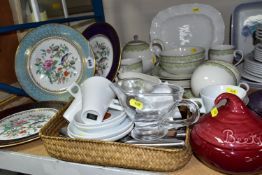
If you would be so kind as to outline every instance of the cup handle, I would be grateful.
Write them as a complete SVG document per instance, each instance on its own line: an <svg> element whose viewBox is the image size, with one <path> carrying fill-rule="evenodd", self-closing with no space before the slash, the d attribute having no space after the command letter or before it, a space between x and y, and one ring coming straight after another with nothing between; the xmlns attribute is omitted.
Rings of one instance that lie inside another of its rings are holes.
<svg viewBox="0 0 262 175"><path fill-rule="evenodd" d="M197 122L200 116L200 112L197 104L191 100L186 100L184 99L179 102L179 103L174 105L173 107L175 108L179 106L187 106L187 107L191 113L191 115L186 118L188 119L177 120L173 120L173 117L170 117L170 116L166 118L162 121L160 122L162 126L168 129L177 129L181 127L188 126ZM173 108L172 110L174 110Z"/></svg>
<svg viewBox="0 0 262 175"><path fill-rule="evenodd" d="M243 60L244 59L243 55L244 55L242 50L235 50L233 54L235 58L236 56L237 58L237 54L240 54L241 56L240 60L235 63L234 66L236 66L240 64Z"/></svg>
<svg viewBox="0 0 262 175"><path fill-rule="evenodd" d="M238 86L242 88L247 92L248 92L250 88L248 84L243 82L241 82L241 84L240 82Z"/></svg>
<svg viewBox="0 0 262 175"><path fill-rule="evenodd" d="M150 48L151 52L152 52L158 57L159 57L161 52L165 49L164 46L163 42L162 41L158 39L155 39L151 41L150 44Z"/></svg>

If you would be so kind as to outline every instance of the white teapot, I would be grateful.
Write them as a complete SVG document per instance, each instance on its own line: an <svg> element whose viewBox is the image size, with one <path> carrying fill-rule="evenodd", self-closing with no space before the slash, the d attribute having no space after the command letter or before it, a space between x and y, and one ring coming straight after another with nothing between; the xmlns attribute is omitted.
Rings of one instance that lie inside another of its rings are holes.
<svg viewBox="0 0 262 175"><path fill-rule="evenodd" d="M133 40L129 42L123 47L122 52L122 59L133 58L141 58L143 63L143 73L151 72L150 71L154 66L155 61L156 63L156 59L154 55L150 50L150 47L148 43L144 41L138 40L138 36L136 35L135 35Z"/></svg>

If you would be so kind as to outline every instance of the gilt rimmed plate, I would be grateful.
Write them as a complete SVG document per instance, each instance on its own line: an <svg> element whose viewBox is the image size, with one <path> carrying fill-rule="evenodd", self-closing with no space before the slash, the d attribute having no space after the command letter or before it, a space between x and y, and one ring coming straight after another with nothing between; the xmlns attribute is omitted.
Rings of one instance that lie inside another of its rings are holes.
<svg viewBox="0 0 262 175"><path fill-rule="evenodd" d="M95 23L87 27L82 33L86 39L88 39L93 50L95 56L96 64L96 75L105 77L110 80L114 80L120 64L120 42L117 33L113 27L109 24L100 22L102 23Z"/></svg>
<svg viewBox="0 0 262 175"><path fill-rule="evenodd" d="M62 102L43 102L33 103L11 108L0 112L0 148L5 147L17 145L29 142L39 138L38 133L41 128L66 104Z"/></svg>
<svg viewBox="0 0 262 175"><path fill-rule="evenodd" d="M15 66L16 75L19 82L28 95L39 101L69 101L71 95L65 90L74 82L80 83L94 74L94 57L88 42L81 34L81 33L70 27L59 24L47 24L34 29L25 36L20 43L16 53Z"/></svg>
<svg viewBox="0 0 262 175"><path fill-rule="evenodd" d="M184 4L170 7L166 9L159 12L153 19L151 25L150 32L150 36L151 40L160 40L163 42L165 49L169 49L180 46L199 46L203 47L207 49L213 44L222 44L224 40L224 33L225 27L223 19L221 13L213 7L205 4L200 4L195 3L191 4Z"/></svg>

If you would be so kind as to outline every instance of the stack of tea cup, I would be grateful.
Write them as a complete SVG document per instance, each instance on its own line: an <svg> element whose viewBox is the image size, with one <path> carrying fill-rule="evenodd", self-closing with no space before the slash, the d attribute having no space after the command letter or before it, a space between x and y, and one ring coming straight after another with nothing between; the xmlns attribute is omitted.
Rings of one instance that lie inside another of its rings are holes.
<svg viewBox="0 0 262 175"><path fill-rule="evenodd" d="M68 88L68 92L75 98L67 110L65 111L64 116L69 122L67 129L67 133L69 137L74 138L91 139L95 139L109 141L113 141L118 140L130 133L134 126L133 122L127 116L122 107L115 98L115 94L110 87L111 82L103 77L96 76L87 79L79 86L78 84L74 83Z"/></svg>

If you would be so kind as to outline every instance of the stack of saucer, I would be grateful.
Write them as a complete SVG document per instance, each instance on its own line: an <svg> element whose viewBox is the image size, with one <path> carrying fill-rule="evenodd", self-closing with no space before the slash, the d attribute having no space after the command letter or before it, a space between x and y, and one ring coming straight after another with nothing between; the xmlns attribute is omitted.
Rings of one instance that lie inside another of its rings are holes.
<svg viewBox="0 0 262 175"><path fill-rule="evenodd" d="M120 111L111 109L109 109L106 114L103 121L102 122L97 124L93 123L88 124L86 123L81 122L80 117L80 112L77 113L73 120L69 124L67 129L67 133L69 137L74 138L90 139L94 139L108 141L115 141L120 139L130 133L134 126L134 124L124 111Z"/></svg>
<svg viewBox="0 0 262 175"><path fill-rule="evenodd" d="M261 62L258 64L262 64L262 43L257 43L259 44L256 44L254 52L254 59L259 62Z"/></svg>
<svg viewBox="0 0 262 175"><path fill-rule="evenodd" d="M245 78L241 80L247 83L251 86L249 87L260 88L262 87L262 62L258 62L260 61L256 60L260 58L256 58L254 53L249 53L251 54L246 55L244 61L245 59L244 63L239 66L238 67L238 68L241 73L242 78Z"/></svg>
<svg viewBox="0 0 262 175"><path fill-rule="evenodd" d="M256 39L258 39L261 43L262 39L262 25L260 24L259 24L256 29L256 34L255 32Z"/></svg>

